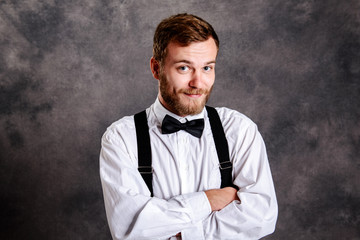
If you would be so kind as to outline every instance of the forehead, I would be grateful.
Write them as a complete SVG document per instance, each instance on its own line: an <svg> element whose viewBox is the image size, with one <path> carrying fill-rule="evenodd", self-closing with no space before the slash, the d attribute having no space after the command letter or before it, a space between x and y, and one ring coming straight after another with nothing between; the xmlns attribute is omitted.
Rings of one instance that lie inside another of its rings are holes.
<svg viewBox="0 0 360 240"><path fill-rule="evenodd" d="M213 38L210 38L205 41L199 42L193 42L186 46L184 46L178 43L173 41L169 43L167 47L167 51L166 62L183 61L183 60L193 62L204 62L215 61L217 54L218 50L215 42Z"/></svg>

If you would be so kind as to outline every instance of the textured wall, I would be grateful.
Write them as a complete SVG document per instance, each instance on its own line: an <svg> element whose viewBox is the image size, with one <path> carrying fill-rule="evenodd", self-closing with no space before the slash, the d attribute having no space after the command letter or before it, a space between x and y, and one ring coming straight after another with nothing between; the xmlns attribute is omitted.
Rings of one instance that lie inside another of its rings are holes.
<svg viewBox="0 0 360 240"><path fill-rule="evenodd" d="M221 44L217 67L217 78L210 104L214 106L226 106L243 112L257 123L267 145L279 203L279 217L276 232L265 239L360 239L360 125L360 2L356 0L341 1L309 0L200 1L186 0L176 4L172 1L82 0L27 0L1 0L0 5L0 185L1 206L0 239L110 239L104 208L98 170L98 158L101 136L109 124L121 117L142 110L154 101L157 93L157 81L153 80L149 68L153 32L159 21L167 16L181 12L194 13L208 20L218 32Z"/></svg>

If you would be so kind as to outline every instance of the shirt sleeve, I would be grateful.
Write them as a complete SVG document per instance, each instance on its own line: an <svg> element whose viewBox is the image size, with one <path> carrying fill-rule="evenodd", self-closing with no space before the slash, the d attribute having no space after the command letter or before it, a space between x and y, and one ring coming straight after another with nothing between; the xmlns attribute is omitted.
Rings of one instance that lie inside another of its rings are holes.
<svg viewBox="0 0 360 240"><path fill-rule="evenodd" d="M176 196L167 200L154 197L150 197L150 193L137 168L137 161L134 160L133 151L129 151L129 142L135 144L137 139L131 139L126 131L124 137L122 133L108 131L102 138L102 147L100 155L100 176L103 190L105 207L109 226L113 239L167 239L175 235L180 232L192 232L195 224L199 225L202 221L210 215L211 211L210 205L204 192L198 192Z"/></svg>
<svg viewBox="0 0 360 240"><path fill-rule="evenodd" d="M233 164L233 170L234 184L239 187L238 196L241 201L234 201L220 211L213 212L207 219L203 221L203 226L206 239L258 239L274 232L278 211L276 196L267 156L264 142L254 123L249 124L245 127L241 124L234 122L230 124L233 128L235 124L240 129L235 131L228 131L227 138L229 142L229 146L234 146L230 151ZM225 131L227 126L224 126Z"/></svg>

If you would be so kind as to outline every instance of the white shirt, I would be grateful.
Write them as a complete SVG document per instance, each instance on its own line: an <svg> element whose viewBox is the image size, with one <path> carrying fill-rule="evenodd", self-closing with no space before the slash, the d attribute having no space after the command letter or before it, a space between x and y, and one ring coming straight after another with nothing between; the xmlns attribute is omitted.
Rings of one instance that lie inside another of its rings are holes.
<svg viewBox="0 0 360 240"><path fill-rule="evenodd" d="M127 116L113 123L107 130L103 136L100 157L100 173L108 222L113 239L175 239L175 235L180 232L182 240L207 239L258 239L274 231L278 211L276 197L264 143L256 125L248 118L239 112L225 108L216 108L222 122L229 147L230 158L233 164L233 173L234 184L239 187L238 196L241 201L234 201L221 210L212 212L210 204L204 192L206 190L220 188L221 179L217 154L207 113L205 109L198 115L182 118L166 110L157 99L153 105L146 110L147 114L151 142L153 177L153 189L154 197L150 197L150 192L138 171L137 148L135 126L133 116ZM205 127L201 138L197 138L184 131L168 134L161 134L161 124L166 113L182 122L203 117L205 121Z"/></svg>

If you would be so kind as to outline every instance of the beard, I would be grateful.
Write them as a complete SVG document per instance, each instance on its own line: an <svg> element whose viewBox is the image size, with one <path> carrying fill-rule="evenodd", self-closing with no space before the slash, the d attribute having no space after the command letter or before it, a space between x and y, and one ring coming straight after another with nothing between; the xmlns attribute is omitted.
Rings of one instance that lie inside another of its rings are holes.
<svg viewBox="0 0 360 240"><path fill-rule="evenodd" d="M210 96L213 86L209 89L197 89L191 88L175 90L177 89L171 89L166 78L163 74L160 74L160 93L170 111L180 116L195 115L201 113ZM199 94L206 95L201 99L184 99L179 98L184 94Z"/></svg>

